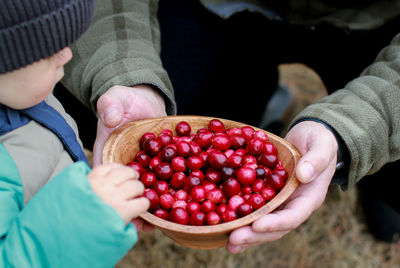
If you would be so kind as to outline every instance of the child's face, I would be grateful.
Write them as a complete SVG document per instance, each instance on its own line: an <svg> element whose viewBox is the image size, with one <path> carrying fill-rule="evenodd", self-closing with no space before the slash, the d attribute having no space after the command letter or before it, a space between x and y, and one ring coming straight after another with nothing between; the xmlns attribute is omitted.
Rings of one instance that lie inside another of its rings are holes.
<svg viewBox="0 0 400 268"><path fill-rule="evenodd" d="M63 67L72 57L72 51L67 47L48 58L39 61L20 69L0 75L0 103L14 109L23 109L31 107L39 103L45 99L48 94L52 92L57 82L61 80L64 75Z"/></svg>

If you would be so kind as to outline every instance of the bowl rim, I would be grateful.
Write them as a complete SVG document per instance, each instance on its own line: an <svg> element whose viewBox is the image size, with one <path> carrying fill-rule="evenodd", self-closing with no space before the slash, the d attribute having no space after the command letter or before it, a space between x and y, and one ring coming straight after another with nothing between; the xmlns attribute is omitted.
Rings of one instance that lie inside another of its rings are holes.
<svg viewBox="0 0 400 268"><path fill-rule="evenodd" d="M299 182L296 177L294 172L292 172L286 181L285 185L273 199L260 208L245 216L229 222L221 223L214 225L205 225L201 226L193 225L185 225L162 219L147 211L140 215L141 218L153 225L162 230L166 230L185 233L195 235L222 233L229 232L239 227L237 226L245 226L250 224L259 218L273 211L285 202L298 186ZM294 145L277 135L257 127L236 121L216 117L192 115L175 115L173 116L165 116L147 119L143 119L129 122L123 125L112 132L106 142L103 148L103 163L107 163L112 162L110 154L115 147L126 132L130 131L133 127L151 122L166 120L182 120L182 121L195 118L203 120L219 119L223 122L229 122L233 124L239 124L242 126L250 126L256 130L260 130L268 134L268 138L272 137L272 143L278 141L283 144L290 152L293 158L294 164L293 170L295 170L298 161L301 155Z"/></svg>

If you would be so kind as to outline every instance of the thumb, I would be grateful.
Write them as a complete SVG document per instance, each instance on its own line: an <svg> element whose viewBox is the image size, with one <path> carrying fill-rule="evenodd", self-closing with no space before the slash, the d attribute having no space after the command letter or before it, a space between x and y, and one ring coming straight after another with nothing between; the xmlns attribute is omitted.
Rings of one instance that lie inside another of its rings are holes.
<svg viewBox="0 0 400 268"><path fill-rule="evenodd" d="M327 135L322 135L317 138L312 138L307 147L308 149L303 155L299 161L296 170L296 175L299 181L303 183L308 183L312 181L327 169L335 165L332 165L332 162L336 162L337 154L337 144L335 139L332 134L328 131Z"/></svg>
<svg viewBox="0 0 400 268"><path fill-rule="evenodd" d="M101 96L98 100L97 105L97 110L100 118L105 126L109 128L113 128L119 125L121 122L123 118L124 112L123 106L121 102L111 94L106 94Z"/></svg>

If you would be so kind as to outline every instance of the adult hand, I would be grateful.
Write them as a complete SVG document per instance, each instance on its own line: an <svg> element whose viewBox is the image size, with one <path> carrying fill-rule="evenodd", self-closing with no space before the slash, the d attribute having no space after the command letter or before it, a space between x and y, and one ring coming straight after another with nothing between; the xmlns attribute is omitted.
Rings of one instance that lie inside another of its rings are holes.
<svg viewBox="0 0 400 268"><path fill-rule="evenodd" d="M311 214L321 206L326 196L329 185L335 171L337 156L337 143L333 134L321 124L313 121L303 121L292 128L287 134L286 139L298 149L302 155L296 167L295 173L301 184L284 204L277 210L256 220L251 226L247 226L236 230L231 233L227 247L231 253L239 253L252 246L277 240L281 238L289 232L299 226L311 216Z"/></svg>
<svg viewBox="0 0 400 268"><path fill-rule="evenodd" d="M113 86L97 100L97 109L99 117L97 128L97 134L93 149L93 165L94 167L102 163L102 151L105 143L110 134L118 127L128 122L141 119L163 116L166 116L165 105L163 98L151 86L145 85L137 85L132 87L118 86Z"/></svg>

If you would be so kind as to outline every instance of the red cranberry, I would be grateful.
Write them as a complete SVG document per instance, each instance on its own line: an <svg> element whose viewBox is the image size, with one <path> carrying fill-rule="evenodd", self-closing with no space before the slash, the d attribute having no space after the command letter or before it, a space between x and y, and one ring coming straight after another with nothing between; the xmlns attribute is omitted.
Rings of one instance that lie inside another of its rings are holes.
<svg viewBox="0 0 400 268"><path fill-rule="evenodd" d="M240 193L241 191L241 186L238 180L237 180L233 178L228 178L228 179L224 181L222 185L222 189L225 195L225 196L229 197Z"/></svg>
<svg viewBox="0 0 400 268"><path fill-rule="evenodd" d="M253 137L254 138L255 138L259 139L263 141L267 141L268 140L268 136L267 135L264 131L258 130L254 132Z"/></svg>
<svg viewBox="0 0 400 268"><path fill-rule="evenodd" d="M215 135L213 139L212 140L212 146L216 149L221 151L225 151L229 149L231 145L231 142L229 138L226 134L219 133L219 135Z"/></svg>
<svg viewBox="0 0 400 268"><path fill-rule="evenodd" d="M190 169L195 170L200 170L201 167L202 169L203 163L203 159L198 156L190 156L187 160L187 165Z"/></svg>
<svg viewBox="0 0 400 268"><path fill-rule="evenodd" d="M153 210L157 208L158 208L159 202L159 196L156 191L152 189L146 188L144 191L144 196L150 201L150 205L149 210Z"/></svg>
<svg viewBox="0 0 400 268"><path fill-rule="evenodd" d="M140 164L143 167L147 167L151 159L150 155L148 154L143 150L142 150L137 153L135 158L136 162Z"/></svg>
<svg viewBox="0 0 400 268"><path fill-rule="evenodd" d="M167 180L168 179L173 175L173 171L172 167L169 163L165 163L162 162L155 168L154 172L157 177L158 178L163 180Z"/></svg>
<svg viewBox="0 0 400 268"><path fill-rule="evenodd" d="M186 161L183 157L179 156L174 158L171 161L171 165L174 170L178 172L185 172L186 170Z"/></svg>
<svg viewBox="0 0 400 268"><path fill-rule="evenodd" d="M158 180L157 180L154 185L153 188L159 195L162 195L168 192L169 186L167 182L166 181Z"/></svg>
<svg viewBox="0 0 400 268"><path fill-rule="evenodd" d="M234 174L234 169L233 169L230 167L223 167L221 170L221 174L222 178L228 178L233 176Z"/></svg>
<svg viewBox="0 0 400 268"><path fill-rule="evenodd" d="M243 198L242 197L238 195L235 195L233 196L229 199L228 204L230 210L236 211L237 207L245 202Z"/></svg>
<svg viewBox="0 0 400 268"><path fill-rule="evenodd" d="M253 192L252 187L248 185L244 185L242 188L242 193L245 194L251 194Z"/></svg>
<svg viewBox="0 0 400 268"><path fill-rule="evenodd" d="M180 224L187 225L189 222L189 217L188 212L184 209L178 207L171 210L169 217L169 219L173 222Z"/></svg>
<svg viewBox="0 0 400 268"><path fill-rule="evenodd" d="M141 137L139 141L139 145L141 149L144 149L144 143L147 139L152 138L156 138L156 135L154 133L150 132L145 132L147 133L144 133Z"/></svg>
<svg viewBox="0 0 400 268"><path fill-rule="evenodd" d="M155 170L158 165L162 162L160 157L159 156L155 156L150 160L149 165L149 169L151 170Z"/></svg>
<svg viewBox="0 0 400 268"><path fill-rule="evenodd" d="M191 154L194 155L199 155L202 151L202 150L200 146L200 145L193 141L190 141L189 143L191 150Z"/></svg>
<svg viewBox="0 0 400 268"><path fill-rule="evenodd" d="M276 195L276 191L272 188L269 186L268 186L264 188L261 193L265 200L268 201L272 200Z"/></svg>
<svg viewBox="0 0 400 268"><path fill-rule="evenodd" d="M190 196L192 197L193 201L198 202L200 202L204 200L206 196L204 189L202 186L197 185L192 188L190 192Z"/></svg>
<svg viewBox="0 0 400 268"><path fill-rule="evenodd" d="M274 189L278 191L279 190L280 190L284 187L285 183L283 177L278 173L272 172L272 173L267 179L268 184Z"/></svg>
<svg viewBox="0 0 400 268"><path fill-rule="evenodd" d="M234 211L229 209L227 210L226 211L222 213L221 218L223 222L229 222L237 219L238 217L237 213Z"/></svg>
<svg viewBox="0 0 400 268"><path fill-rule="evenodd" d="M266 173L264 169L264 168L259 167L255 169L256 174L257 178L264 178L266 177Z"/></svg>
<svg viewBox="0 0 400 268"><path fill-rule="evenodd" d="M276 167L273 171L275 173L279 175L283 178L284 181L286 181L288 177L288 174L285 169Z"/></svg>
<svg viewBox="0 0 400 268"><path fill-rule="evenodd" d="M209 200L206 200L201 203L201 211L205 213L207 213L215 211L216 207L216 205Z"/></svg>
<svg viewBox="0 0 400 268"><path fill-rule="evenodd" d="M250 198L249 202L252 206L254 210L256 210L262 207L265 203L265 201L262 195L257 193L254 193Z"/></svg>
<svg viewBox="0 0 400 268"><path fill-rule="evenodd" d="M198 133L194 139L199 146L203 148L208 148L211 144L214 136L212 132L208 130L205 130L205 131Z"/></svg>
<svg viewBox="0 0 400 268"><path fill-rule="evenodd" d="M241 135L232 135L230 138L231 144L234 149L245 148L246 146L246 139Z"/></svg>
<svg viewBox="0 0 400 268"><path fill-rule="evenodd" d="M222 202L224 198L224 195L221 189L213 189L213 190L206 192L206 198L215 204L218 204Z"/></svg>
<svg viewBox="0 0 400 268"><path fill-rule="evenodd" d="M211 182L215 183L219 183L221 178L220 173L215 170L211 168L207 169L205 176L207 180L209 180Z"/></svg>
<svg viewBox="0 0 400 268"><path fill-rule="evenodd" d="M190 156L192 152L191 153L191 148L188 142L183 141L179 141L181 142L178 142L176 146L177 146L177 151L179 155L185 158Z"/></svg>
<svg viewBox="0 0 400 268"><path fill-rule="evenodd" d="M235 154L239 155L243 157L247 154L247 151L245 149L241 148L239 150L238 148L235 152Z"/></svg>
<svg viewBox="0 0 400 268"><path fill-rule="evenodd" d="M156 181L156 175L155 177L154 173L148 172L144 173L143 173L140 178L141 181L145 187L151 187Z"/></svg>
<svg viewBox="0 0 400 268"><path fill-rule="evenodd" d="M272 154L276 155L277 154L277 150L275 146L270 142L265 142L264 145L263 152L267 154Z"/></svg>
<svg viewBox="0 0 400 268"><path fill-rule="evenodd" d="M189 176L185 178L184 183L184 189L189 192L192 188L201 184L201 181L199 177L191 175L189 175Z"/></svg>
<svg viewBox="0 0 400 268"><path fill-rule="evenodd" d="M199 226L205 225L206 218L206 214L200 211L198 211L194 213L190 216L190 225Z"/></svg>
<svg viewBox="0 0 400 268"><path fill-rule="evenodd" d="M215 183L208 181L204 181L202 184L203 187L206 193L206 194L212 190L217 189L217 185Z"/></svg>
<svg viewBox="0 0 400 268"><path fill-rule="evenodd" d="M190 176L194 176L199 178L201 182L204 180L204 173L200 170L192 170L189 175Z"/></svg>
<svg viewBox="0 0 400 268"><path fill-rule="evenodd" d="M219 215L215 212L208 212L210 213L206 214L206 221L208 225L215 225L221 223L221 219Z"/></svg>
<svg viewBox="0 0 400 268"><path fill-rule="evenodd" d="M187 122L183 121L181 121L176 125L175 130L178 136L187 136L189 135L191 131L191 127L190 126Z"/></svg>
<svg viewBox="0 0 400 268"><path fill-rule="evenodd" d="M256 178L256 173L254 169L246 167L243 167L239 169L237 173L237 178L239 182L243 185L249 185L255 182Z"/></svg>
<svg viewBox="0 0 400 268"><path fill-rule="evenodd" d="M222 152L218 151L213 151L209 153L208 158L207 160L210 166L218 170L222 169L222 167L226 166L228 162L226 157Z"/></svg>
<svg viewBox="0 0 400 268"><path fill-rule="evenodd" d="M175 199L172 194L168 193L167 193L160 195L160 206L165 209L169 210L172 206L175 201Z"/></svg>
<svg viewBox="0 0 400 268"><path fill-rule="evenodd" d="M161 159L165 162L171 162L172 159L178 156L177 151L174 146L167 146L161 150L160 155Z"/></svg>
<svg viewBox="0 0 400 268"><path fill-rule="evenodd" d="M240 128L234 127L236 128L233 128L226 130L226 134L230 137L234 135L242 135L242 132Z"/></svg>
<svg viewBox="0 0 400 268"><path fill-rule="evenodd" d="M209 121L208 127L212 132L217 133L223 132L225 131L225 127L222 121L221 121L217 119L213 119Z"/></svg>
<svg viewBox="0 0 400 268"><path fill-rule="evenodd" d="M235 153L231 155L228 159L228 163L230 167L235 169L241 167L243 158L241 158L243 157L239 155Z"/></svg>
<svg viewBox="0 0 400 268"><path fill-rule="evenodd" d="M160 141L163 147L164 147L173 143L173 137L171 135L165 134L160 134L158 137L158 138Z"/></svg>
<svg viewBox="0 0 400 268"><path fill-rule="evenodd" d="M169 214L167 210L160 208L159 208L155 210L154 209L153 214L156 216L162 219L167 220L169 216Z"/></svg>
<svg viewBox="0 0 400 268"><path fill-rule="evenodd" d="M126 165L132 168L136 171L138 172L139 176L141 176L144 172L144 168L137 162L134 161L130 162Z"/></svg>
<svg viewBox="0 0 400 268"><path fill-rule="evenodd" d="M272 169L277 165L278 161L278 159L276 155L272 154L264 154L264 153L260 155L259 159L259 163Z"/></svg>
<svg viewBox="0 0 400 268"><path fill-rule="evenodd" d="M220 215L221 215L230 208L229 207L227 204L223 203L219 205L218 206L215 211Z"/></svg>
<svg viewBox="0 0 400 268"><path fill-rule="evenodd" d="M255 156L256 156L260 155L263 151L264 142L260 139L254 138L250 140L249 140L246 147L249 154Z"/></svg>
<svg viewBox="0 0 400 268"><path fill-rule="evenodd" d="M253 209L251 205L247 203L242 203L244 204L239 205L237 209L237 214L242 217L247 215L251 213L252 213Z"/></svg>
<svg viewBox="0 0 400 268"><path fill-rule="evenodd" d="M170 183L173 188L178 189L179 189L183 187L186 176L183 172L177 172L173 174L170 180Z"/></svg>
<svg viewBox="0 0 400 268"><path fill-rule="evenodd" d="M253 137L254 132L255 132L254 128L253 128L249 126L245 126L241 128L242 133L246 140L248 141L252 139Z"/></svg>
<svg viewBox="0 0 400 268"><path fill-rule="evenodd" d="M225 156L229 159L229 157L233 154L234 154L235 151L233 149L229 149L224 152Z"/></svg>
<svg viewBox="0 0 400 268"><path fill-rule="evenodd" d="M207 165L208 153L203 151L199 154L199 156L203 161L205 167Z"/></svg>
<svg viewBox="0 0 400 268"><path fill-rule="evenodd" d="M261 193L262 191L266 186L265 181L262 179L255 179L257 180L253 183L252 188L253 192L257 193Z"/></svg>
<svg viewBox="0 0 400 268"><path fill-rule="evenodd" d="M189 214L193 214L200 211L200 204L197 202L189 202L187 205L187 209L189 213Z"/></svg>
<svg viewBox="0 0 400 268"><path fill-rule="evenodd" d="M172 205L172 209L177 208L181 208L187 210L187 202L183 200L175 200Z"/></svg>
<svg viewBox="0 0 400 268"><path fill-rule="evenodd" d="M244 156L243 157L243 164L257 164L257 160L254 156L250 155L246 155Z"/></svg>
<svg viewBox="0 0 400 268"><path fill-rule="evenodd" d="M148 138L144 143L144 150L149 154L154 156L158 154L162 149L162 144L158 138Z"/></svg>
<svg viewBox="0 0 400 268"><path fill-rule="evenodd" d="M170 136L173 137L173 134L171 130L169 129L163 129L160 134L161 135L165 134Z"/></svg>
<svg viewBox="0 0 400 268"><path fill-rule="evenodd" d="M186 201L188 199L189 195L185 190L181 189L182 190L178 190L175 194L174 196L176 200L182 200Z"/></svg>

